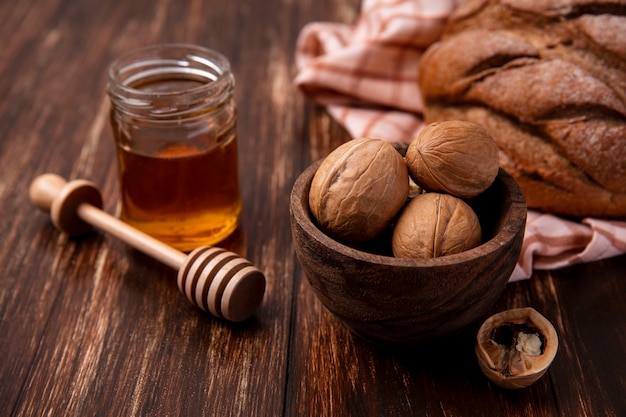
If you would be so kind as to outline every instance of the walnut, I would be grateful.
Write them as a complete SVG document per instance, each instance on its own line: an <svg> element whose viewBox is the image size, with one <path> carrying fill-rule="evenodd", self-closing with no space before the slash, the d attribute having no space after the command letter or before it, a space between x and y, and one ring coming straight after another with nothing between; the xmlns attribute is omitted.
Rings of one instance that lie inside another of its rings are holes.
<svg viewBox="0 0 626 417"><path fill-rule="evenodd" d="M311 212L324 232L336 238L354 242L369 240L383 232L391 223L403 206L407 198L409 190L409 181L408 170L403 158L390 143L375 138L361 138L352 140L338 147L322 161L313 178L309 195L309 204Z"/></svg>
<svg viewBox="0 0 626 417"><path fill-rule="evenodd" d="M476 124L463 121L447 121L428 124L408 147L406 155L406 160L411 177L421 187L427 190L447 193L462 198L468 198L476 196L488 188L497 176L499 168L499 150L494 140L485 129Z"/></svg>
<svg viewBox="0 0 626 417"><path fill-rule="evenodd" d="M482 372L492 381L502 387L512 389L523 388L530 385L543 376L556 355L558 347L558 340L556 331L551 323L533 308L518 308L504 311L491 317L484 322L477 333L475 352Z"/></svg>
<svg viewBox="0 0 626 417"><path fill-rule="evenodd" d="M395 226L392 237L392 249L394 256L408 258L430 258L457 253L468 250L481 244L482 240L481 228L478 218L472 208L466 203L460 199L448 194L430 192L419 195L410 201L401 213Z"/></svg>

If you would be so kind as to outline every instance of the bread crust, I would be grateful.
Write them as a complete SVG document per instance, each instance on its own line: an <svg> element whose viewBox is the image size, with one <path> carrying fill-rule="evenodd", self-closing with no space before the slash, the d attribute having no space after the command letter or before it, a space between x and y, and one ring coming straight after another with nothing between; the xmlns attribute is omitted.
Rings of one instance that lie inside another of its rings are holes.
<svg viewBox="0 0 626 417"><path fill-rule="evenodd" d="M424 118L427 123L445 120L466 120L481 124L491 133L499 146L501 166L518 180L526 195L529 207L573 217L626 217L626 1L554 0L470 0L453 15L441 40L427 50L421 61L418 79L425 103Z"/></svg>

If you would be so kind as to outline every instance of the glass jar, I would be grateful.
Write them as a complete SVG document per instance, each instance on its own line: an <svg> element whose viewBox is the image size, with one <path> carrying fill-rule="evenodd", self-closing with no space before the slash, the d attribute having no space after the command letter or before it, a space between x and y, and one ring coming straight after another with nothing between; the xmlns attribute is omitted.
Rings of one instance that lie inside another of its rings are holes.
<svg viewBox="0 0 626 417"><path fill-rule="evenodd" d="M233 97L235 82L228 60L218 52L197 46L181 44L159 44L132 51L122 56L110 65L108 91L111 104L110 119L117 155L122 220L156 238L182 251L190 251L197 247L211 245L224 239L237 229L241 206L238 173L236 105Z"/></svg>

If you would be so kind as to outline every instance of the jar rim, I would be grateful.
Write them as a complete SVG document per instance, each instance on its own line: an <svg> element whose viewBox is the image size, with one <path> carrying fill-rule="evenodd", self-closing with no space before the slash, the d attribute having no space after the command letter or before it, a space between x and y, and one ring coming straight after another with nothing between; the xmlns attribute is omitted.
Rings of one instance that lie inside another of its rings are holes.
<svg viewBox="0 0 626 417"><path fill-rule="evenodd" d="M192 100L194 96L203 97L218 95L223 91L230 93L234 87L234 79L228 59L217 51L201 46L182 43L162 43L142 47L131 50L120 56L109 65L108 72L108 92L112 99L124 100L125 104L143 107L157 98L169 98L186 97ZM166 78L167 74L200 81L199 85L190 88L168 91L148 91L133 87L142 81Z"/></svg>

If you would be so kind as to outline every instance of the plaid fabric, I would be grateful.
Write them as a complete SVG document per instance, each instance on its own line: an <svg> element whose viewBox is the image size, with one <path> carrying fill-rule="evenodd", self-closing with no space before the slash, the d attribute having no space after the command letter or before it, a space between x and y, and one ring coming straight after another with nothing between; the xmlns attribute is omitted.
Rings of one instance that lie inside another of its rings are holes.
<svg viewBox="0 0 626 417"><path fill-rule="evenodd" d="M359 18L355 25L320 22L310 23L302 29L296 46L296 64L299 71L294 83L309 99L326 106L329 113L337 122L344 126L352 137L373 137L410 143L425 124L420 116L423 103L417 83L418 66L421 55L442 33L448 16L464 0L363 0ZM529 278L534 269L554 269L577 263L588 262L626 253L626 222L597 219L584 219L578 223L550 214L529 210L523 248L511 281Z"/></svg>

